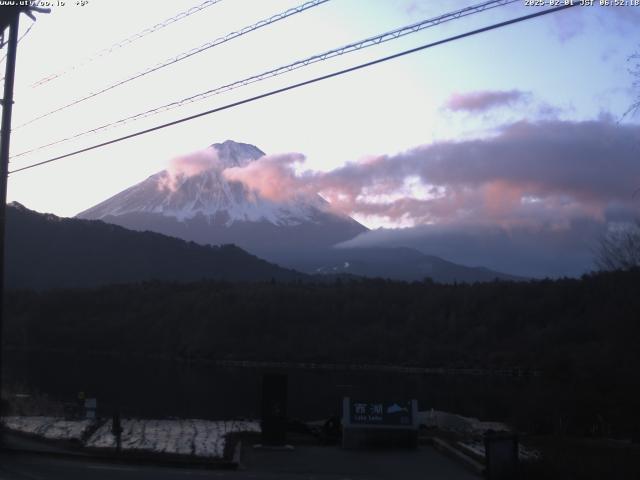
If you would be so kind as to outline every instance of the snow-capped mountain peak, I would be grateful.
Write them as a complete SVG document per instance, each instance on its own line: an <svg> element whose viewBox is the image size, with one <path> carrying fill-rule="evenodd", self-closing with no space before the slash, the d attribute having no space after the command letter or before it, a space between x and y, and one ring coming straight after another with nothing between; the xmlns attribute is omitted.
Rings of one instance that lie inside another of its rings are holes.
<svg viewBox="0 0 640 480"><path fill-rule="evenodd" d="M256 160L265 155L265 153L257 147L253 145L244 143L236 142L232 140L227 140L221 143L215 143L209 146L217 152L218 157L226 168L239 166L240 167L245 166L249 163Z"/></svg>
<svg viewBox="0 0 640 480"><path fill-rule="evenodd" d="M277 225L295 225L313 220L315 213L326 210L328 205L320 196L297 195L286 201L275 201L262 197L257 193L246 188L242 183L227 180L223 173L226 168L244 167L266 154L253 145L228 140L222 143L215 143L206 149L173 160L168 168L151 176L142 182L79 214L80 218L101 219L135 213L153 213L183 221L202 215L210 221L230 225L236 221L247 222L265 221Z"/></svg>

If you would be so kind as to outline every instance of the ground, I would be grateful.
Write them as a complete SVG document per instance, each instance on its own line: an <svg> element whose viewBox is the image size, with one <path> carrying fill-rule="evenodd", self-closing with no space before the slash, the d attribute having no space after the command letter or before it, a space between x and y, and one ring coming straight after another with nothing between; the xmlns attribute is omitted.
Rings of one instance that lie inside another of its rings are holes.
<svg viewBox="0 0 640 480"><path fill-rule="evenodd" d="M0 452L0 480L84 480L89 477L93 480L162 480L190 478L216 478L224 480L274 479L293 480L345 480L376 480L399 479L408 480L428 478L432 480L473 480L478 478L453 461L429 447L422 447L413 451L345 451L338 447L320 447L302 446L290 451L255 451L251 445L243 449L243 462L241 468L233 471L200 469L168 468L147 465L121 464L78 459L71 460L32 454L9 455Z"/></svg>

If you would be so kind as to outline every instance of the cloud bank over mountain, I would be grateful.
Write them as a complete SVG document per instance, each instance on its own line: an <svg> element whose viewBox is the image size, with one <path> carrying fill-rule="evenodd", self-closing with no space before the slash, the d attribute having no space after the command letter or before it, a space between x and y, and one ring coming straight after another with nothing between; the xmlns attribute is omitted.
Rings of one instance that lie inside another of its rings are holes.
<svg viewBox="0 0 640 480"><path fill-rule="evenodd" d="M554 120L534 123L522 121L503 126L490 138L459 141L444 141L418 147L399 154L370 157L327 172L296 172L293 165L303 160L297 153L266 157L245 167L234 168L228 176L260 191L267 196L292 194L301 190L318 192L348 214L383 217L392 221L408 216L415 224L477 224L539 227L547 224L559 229L567 227L574 218L589 218L602 221L613 216L625 218L637 213L637 201L632 195L640 186L640 126L620 125L607 120L576 122ZM261 183L270 183L270 188L263 187Z"/></svg>
<svg viewBox="0 0 640 480"><path fill-rule="evenodd" d="M233 170L233 177L267 196L281 197L301 191L319 193L337 209L364 221L381 219L391 224L410 225L413 229L365 232L347 245L406 245L465 264L480 264L523 275L577 275L590 269L592 250L597 238L613 225L629 221L640 214L640 200L633 195L640 185L640 126L619 123L603 118L590 121L521 121L502 126L487 138L457 141L442 141L417 147L399 154L370 157L327 172L295 172L303 159L295 154L276 156ZM257 185L265 179L275 187L272 191ZM483 255L494 258L495 264L482 260Z"/></svg>

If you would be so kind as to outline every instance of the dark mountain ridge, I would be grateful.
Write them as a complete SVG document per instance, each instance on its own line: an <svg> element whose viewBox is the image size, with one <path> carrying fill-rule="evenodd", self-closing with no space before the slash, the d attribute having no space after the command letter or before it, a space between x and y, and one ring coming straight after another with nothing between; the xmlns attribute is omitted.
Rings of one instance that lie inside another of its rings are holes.
<svg viewBox="0 0 640 480"><path fill-rule="evenodd" d="M233 245L205 246L151 232L137 232L100 221L63 218L50 214L40 214L14 202L7 207L6 280L8 288L67 288L88 287L119 283L131 283L149 280L192 281L211 279L235 281L288 280L303 279L305 275L269 263L256 257Z"/></svg>

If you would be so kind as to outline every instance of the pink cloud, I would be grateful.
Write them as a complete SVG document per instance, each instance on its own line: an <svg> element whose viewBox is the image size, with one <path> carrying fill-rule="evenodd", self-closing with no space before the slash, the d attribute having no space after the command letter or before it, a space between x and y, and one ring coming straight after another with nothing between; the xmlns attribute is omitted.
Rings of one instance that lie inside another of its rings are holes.
<svg viewBox="0 0 640 480"><path fill-rule="evenodd" d="M298 153L266 155L242 167L223 168L213 148L173 160L161 183L162 188L173 188L186 178L208 169L216 169L228 181L239 182L259 196L277 202L295 201L296 197L321 195L337 212L358 217L366 223L366 218L381 219L388 224L484 225L505 228L564 228L577 218L604 223L613 211L622 219L640 214L640 202L632 196L640 186L640 163L638 159L640 126L618 124L605 116L597 120L578 122L551 120L535 122L518 122L505 125L493 137L463 141L445 141L416 147L396 155L372 156L326 172L311 171L297 172L304 163L305 157Z"/></svg>
<svg viewBox="0 0 640 480"><path fill-rule="evenodd" d="M298 153L285 153L287 154L266 155L243 167L234 167L225 169L222 174L228 181L241 182L248 188L265 198L276 201L285 201L291 198L305 193L306 187L304 181L295 174L294 164L304 162L305 157Z"/></svg>
<svg viewBox="0 0 640 480"><path fill-rule="evenodd" d="M284 200L298 194L321 194L336 209L346 214L384 218L392 222L409 219L415 224L461 224L470 222L507 227L512 226L561 225L573 218L587 218L602 221L611 208L638 213L638 202L632 199L632 194L640 185L640 163L637 159L640 127L617 124L605 118L596 121L580 122L557 121L519 122L504 126L495 137L478 140L440 142L415 148L397 155L370 157L360 162L352 162L328 172L307 172L297 175L293 166L303 162L305 158L298 154L277 155L265 157L245 167L225 170L224 174L227 179L241 182L261 195L276 200ZM423 196L406 191L406 178L417 178Z"/></svg>
<svg viewBox="0 0 640 480"><path fill-rule="evenodd" d="M211 147L186 155L174 158L170 162L165 174L159 178L158 189L168 189L174 192L182 181L187 178L211 169L221 169L221 167L216 149Z"/></svg>
<svg viewBox="0 0 640 480"><path fill-rule="evenodd" d="M529 94L518 90L513 90L509 91L481 91L459 94L457 93L451 96L444 106L451 111L463 111L476 113L480 112L484 112L494 108L513 104L528 99Z"/></svg>

